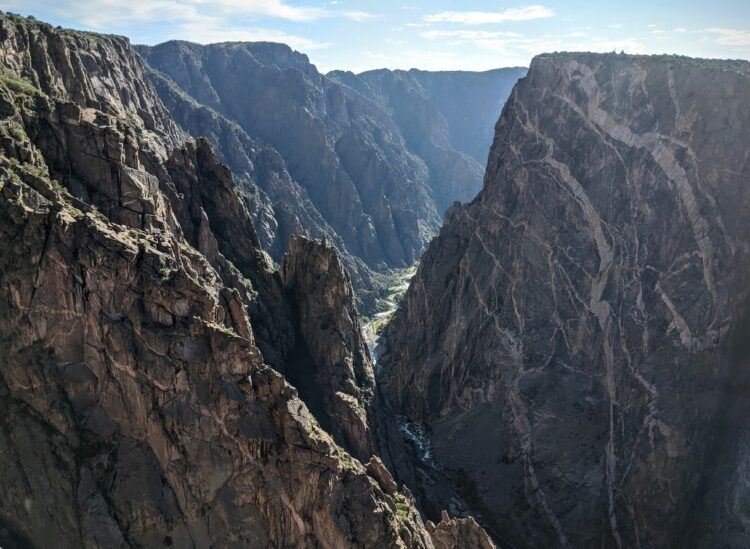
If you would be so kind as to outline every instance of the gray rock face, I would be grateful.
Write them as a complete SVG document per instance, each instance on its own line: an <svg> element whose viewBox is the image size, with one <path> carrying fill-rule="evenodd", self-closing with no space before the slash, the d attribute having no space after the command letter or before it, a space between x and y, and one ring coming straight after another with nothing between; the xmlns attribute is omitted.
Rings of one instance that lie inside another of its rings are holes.
<svg viewBox="0 0 750 549"><path fill-rule="evenodd" d="M450 476L496 537L515 547L743 547L747 539L747 485L739 481L748 465L747 433L740 419L748 414L746 353L736 350L746 331L750 237L746 222L750 207L750 63L682 58L555 53L535 58L527 76L516 85L498 123L482 193L470 204L451 208L439 236L430 244L388 334L391 353L383 372L384 391L395 408L426 427L435 463Z"/></svg>
<svg viewBox="0 0 750 549"><path fill-rule="evenodd" d="M456 200L467 202L474 198L480 189L487 156L494 132L494 124L514 84L527 71L521 67L481 72L431 72L416 70L405 71L375 70L356 75L350 72L335 71L327 75L353 88L380 105L392 118L399 128L410 151L424 160L430 175L431 187L438 210L441 214Z"/></svg>
<svg viewBox="0 0 750 549"><path fill-rule="evenodd" d="M352 454L364 463L378 450L374 431L371 427L375 421L372 407L375 390L373 367L364 337L349 277L338 258L334 249L327 241L315 241L300 237L292 237L280 268L281 279L297 310L300 349L286 375L302 390L300 383L307 383L306 391L310 396L310 403L315 402L321 422Z"/></svg>
<svg viewBox="0 0 750 549"><path fill-rule="evenodd" d="M367 469L322 429L282 373L296 342L295 312L252 224L247 197L237 192L230 173L205 140L189 141L168 116L127 39L52 29L49 25L3 14L0 18L0 253L0 477L0 543L4 547L414 547L429 549L435 546L408 492L387 483L388 474L375 465ZM464 519L435 526L454 540L468 527L474 537L482 531Z"/></svg>
<svg viewBox="0 0 750 549"><path fill-rule="evenodd" d="M291 175L304 189L317 210L342 239L347 251L375 269L408 265L416 259L439 225L439 215L432 196L428 171L424 163L407 151L398 128L383 110L362 95L319 74L306 57L281 44L259 43L229 43L203 46L182 42L170 42L138 50L154 68L171 78L181 89L200 103L236 122L246 133L279 150Z"/></svg>
<svg viewBox="0 0 750 549"><path fill-rule="evenodd" d="M183 92L168 78L152 69L149 75L161 99L180 126L191 135L204 137L211 142L220 160L230 168L236 185L245 198L262 245L276 262L280 261L289 238L293 235L306 235L312 238L325 237L333 242L347 269L351 274L361 309L367 311L372 309L378 293L385 285L385 280L375 275L362 260L348 253L342 239L325 220L314 205L304 189L292 179L280 154L270 146L261 144L249 137L239 125L210 108L198 103Z"/></svg>
<svg viewBox="0 0 750 549"><path fill-rule="evenodd" d="M445 71L435 72L415 70L408 71L408 76L417 82L430 101L445 119L451 143L455 149L471 156L485 166L489 150L493 140L495 123L515 83L527 73L526 67L496 69L482 72L456 71Z"/></svg>

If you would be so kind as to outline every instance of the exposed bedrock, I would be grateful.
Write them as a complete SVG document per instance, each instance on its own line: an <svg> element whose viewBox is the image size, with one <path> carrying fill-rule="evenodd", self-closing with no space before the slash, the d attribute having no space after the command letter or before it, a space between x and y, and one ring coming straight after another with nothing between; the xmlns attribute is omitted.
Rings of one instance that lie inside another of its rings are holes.
<svg viewBox="0 0 750 549"><path fill-rule="evenodd" d="M283 373L297 341L296 312L255 231L247 201L206 140L191 141L172 120L154 90L141 61L124 38L61 30L9 14L0 16L0 332L0 542L3 547L333 547L436 547L408 491L395 485L387 469L373 457L362 463L341 447L338 435L323 429ZM479 527L467 520L450 520L429 528L454 541L467 528L477 537ZM344 291L353 310L349 280Z"/></svg>
<svg viewBox="0 0 750 549"><path fill-rule="evenodd" d="M434 460L453 480L493 534L515 547L741 547L748 537L747 484L741 481L749 463L745 431L738 418L747 412L746 359L734 350L747 311L750 195L750 65L746 62L696 60L682 57L579 54L552 54L535 57L527 76L516 85L498 123L483 190L472 203L451 208L438 237L430 243L405 298L404 307L388 330L390 357L386 357L382 385L392 406L426 429Z"/></svg>

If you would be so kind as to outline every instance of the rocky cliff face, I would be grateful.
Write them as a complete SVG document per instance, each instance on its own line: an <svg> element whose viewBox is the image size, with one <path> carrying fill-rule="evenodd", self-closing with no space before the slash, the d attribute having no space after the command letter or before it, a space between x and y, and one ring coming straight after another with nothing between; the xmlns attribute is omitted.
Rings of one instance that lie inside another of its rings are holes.
<svg viewBox="0 0 750 549"><path fill-rule="evenodd" d="M391 353L383 372L385 390L392 404L426 429L433 460L453 481L496 536L514 547L680 547L684 546L741 547L747 538L747 486L738 481L748 465L745 430L739 425L748 412L746 354L736 346L746 333L750 239L745 222L749 213L750 64L743 62L585 54L557 54L535 57L527 76L514 89L498 123L482 193L470 204L451 208L439 236L430 245L388 335Z"/></svg>
<svg viewBox="0 0 750 549"><path fill-rule="evenodd" d="M290 293L297 312L300 344L298 370L287 374L297 386L306 382L311 402L316 402L321 422L357 457L364 462L377 452L376 438L371 425L375 424L373 405L375 386L373 367L364 338L349 277L338 258L334 249L327 241L313 241L300 237L291 237L287 253L281 263L280 273L285 289ZM310 371L309 366L314 366L317 371Z"/></svg>
<svg viewBox="0 0 750 549"><path fill-rule="evenodd" d="M179 125L191 135L205 137L214 147L221 162L229 166L232 171L235 183L246 200L262 245L275 261L279 262L285 250L288 239L293 235L304 235L314 238L325 237L333 242L346 268L350 272L360 305L363 310L372 310L379 292L385 287L385 277L380 277L367 267L363 260L348 253L342 239L324 219L310 199L307 193L289 174L284 161L280 154L270 146L261 144L254 140L236 123L210 108L198 103L183 92L169 78L151 69L149 75L162 101Z"/></svg>
<svg viewBox="0 0 750 549"><path fill-rule="evenodd" d="M487 161L488 152L493 140L495 123L515 83L527 73L526 67L496 69L480 72L458 71L443 71L435 72L416 70L410 70L407 74L417 83L429 100L446 120L450 141L454 148L475 158L484 167Z"/></svg>
<svg viewBox="0 0 750 549"><path fill-rule="evenodd" d="M429 547L435 546L407 491L401 491L376 457L365 466L348 454L319 424L281 372L287 368L298 334L296 303L290 303L281 280L261 246L249 213L250 199L241 193L206 141L190 142L168 115L146 75L145 67L124 38L64 31L13 16L0 16L0 337L0 521L0 543L4 547ZM474 524L466 520L430 525L438 540L455 539L467 528L479 536ZM304 330L310 349L320 342Z"/></svg>
<svg viewBox="0 0 750 549"><path fill-rule="evenodd" d="M139 47L139 51L160 75L155 75L159 94L181 126L194 136L207 136L238 177L238 181L253 199L253 211L263 243L278 262L291 234L329 239L350 271L361 309L371 313L377 296L387 287L385 272L414 262L436 229L443 212L456 200L470 201L479 190L494 123L512 85L524 69L506 69L484 73L443 73L375 71L358 75L341 72L320 75L306 57L281 44L239 43L204 46L173 41L153 47Z"/></svg>
<svg viewBox="0 0 750 549"><path fill-rule="evenodd" d="M305 190L317 210L342 239L347 250L374 268L404 266L415 260L439 225L439 215L431 195L427 169L423 162L408 153L397 127L378 106L354 91L330 80L319 73L306 57L281 44L259 43L231 43L203 46L182 42L169 42L150 48L140 48L140 52L153 67L168 76L191 97L236 122L249 134L276 148L282 155L292 176Z"/></svg>
<svg viewBox="0 0 750 549"><path fill-rule="evenodd" d="M480 189L487 156L494 132L494 124L515 82L526 73L525 69L499 69L480 73L468 72L431 72L415 70L405 71L375 70L356 75L350 72L334 71L328 76L355 89L381 106L392 118L399 128L410 151L424 160L430 175L434 198L439 212L443 212L456 200L467 202L474 198Z"/></svg>

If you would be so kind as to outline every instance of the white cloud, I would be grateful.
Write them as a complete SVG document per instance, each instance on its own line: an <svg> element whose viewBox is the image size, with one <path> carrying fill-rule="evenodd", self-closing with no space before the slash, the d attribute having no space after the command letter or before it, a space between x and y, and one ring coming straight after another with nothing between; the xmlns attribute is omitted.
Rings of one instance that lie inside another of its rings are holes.
<svg viewBox="0 0 750 549"><path fill-rule="evenodd" d="M190 21L199 19L201 15L194 4L184 4L174 0L135 0L128 2L122 2L118 0L100 0L97 4L96 9L92 9L91 2L87 0L68 0L64 1L54 0L8 0L0 3L0 9L44 11L57 15L65 20L81 24L96 30L106 30L108 26L115 24L142 23L163 20Z"/></svg>
<svg viewBox="0 0 750 549"><path fill-rule="evenodd" d="M704 32L715 35L715 42L721 45L728 46L750 46L750 30L743 30L713 27L704 30Z"/></svg>
<svg viewBox="0 0 750 549"><path fill-rule="evenodd" d="M619 23L615 24L609 24L608 27L611 28L622 28L623 26L623 24L622 23Z"/></svg>
<svg viewBox="0 0 750 549"><path fill-rule="evenodd" d="M341 12L341 16L352 20L358 22L362 22L370 20L374 18L378 17L378 15L372 13L361 11L344 11L346 12Z"/></svg>
<svg viewBox="0 0 750 549"><path fill-rule="evenodd" d="M225 17L228 24L238 17L259 17L272 18L297 22L304 22L336 17L359 21L364 21L375 16L363 11L346 11L321 7L299 7L290 5L283 0L130 0L126 2L121 0L97 0L95 9L92 9L91 0L7 0L0 2L0 9L46 11L72 21L77 21L92 28L103 29L110 25L117 24L147 22L171 22L198 21L208 17Z"/></svg>
<svg viewBox="0 0 750 549"><path fill-rule="evenodd" d="M526 59L522 64L527 64L532 56L542 53L556 51L580 51L607 52L623 50L628 53L644 53L648 50L643 43L634 38L614 39L606 37L593 37L587 40L584 33L577 32L561 35L544 35L537 37L529 37L515 33L468 30L460 30L438 31L434 30L422 32L421 37L433 40L449 40L448 45L471 45L479 49L490 51L517 59Z"/></svg>
<svg viewBox="0 0 750 549"><path fill-rule="evenodd" d="M209 9L232 13L236 15L254 15L270 17L294 21L310 21L324 16L328 11L322 8L310 7L297 7L287 4L281 0L183 0L183 4L211 8Z"/></svg>
<svg viewBox="0 0 750 549"><path fill-rule="evenodd" d="M127 0L97 0L96 9L92 9L90 0L0 0L0 9L23 11L27 8L39 12L49 12L74 25L102 32L123 32L127 25L157 23L168 23L168 33L163 39L177 38L202 43L210 43L230 41L264 41L283 42L298 50L309 51L327 48L329 44L270 28L260 28L255 20L262 18L280 19L296 22L305 22L317 19L338 17L358 21L364 21L376 16L363 11L345 11L326 8L290 6L285 0Z"/></svg>
<svg viewBox="0 0 750 549"><path fill-rule="evenodd" d="M473 41L487 39L493 39L505 37L521 37L522 35L517 33L509 32L470 30L433 30L420 33L420 36L430 39L452 38L467 41Z"/></svg>
<svg viewBox="0 0 750 549"><path fill-rule="evenodd" d="M496 23L525 21L546 18L554 16L554 11L547 7L539 5L533 5L528 7L516 8L510 8L502 11L494 12L470 11L447 11L426 15L424 19L429 22L442 22L457 23L467 25L498 24Z"/></svg>

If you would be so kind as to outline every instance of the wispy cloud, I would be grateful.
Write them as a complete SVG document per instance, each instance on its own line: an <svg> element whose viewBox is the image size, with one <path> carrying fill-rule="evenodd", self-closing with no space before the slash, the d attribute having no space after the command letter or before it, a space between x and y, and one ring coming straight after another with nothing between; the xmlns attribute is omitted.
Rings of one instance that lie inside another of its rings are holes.
<svg viewBox="0 0 750 549"><path fill-rule="evenodd" d="M344 18L356 21L364 21L370 19L376 15L362 11L349 11L326 7L300 7L291 5L282 0L130 0L126 2L119 0L97 0L95 10L90 0L5 0L0 3L0 9L20 10L31 9L53 13L61 17L77 20L88 26L95 28L103 28L113 24L168 21L172 22L195 21L213 17L225 17L228 24L239 17L280 19L295 22L305 22L328 18Z"/></svg>
<svg viewBox="0 0 750 549"><path fill-rule="evenodd" d="M294 34L258 25L260 20L278 20L302 23L327 18L343 18L355 21L365 21L377 16L365 11L348 11L331 7L299 7L290 5L284 0L127 0L97 0L96 10L91 8L91 0L0 0L0 9L23 11L31 6L33 10L54 14L64 21L96 31L122 33L128 26L167 23L167 31L162 39L178 38L200 43L211 43L229 41L265 41L282 42L302 51L320 50L331 45Z"/></svg>
<svg viewBox="0 0 750 549"><path fill-rule="evenodd" d="M255 15L295 21L310 21L326 16L330 11L324 8L316 7L298 7L290 5L281 0L183 0L184 5L205 6L217 10L245 15Z"/></svg>
<svg viewBox="0 0 750 549"><path fill-rule="evenodd" d="M585 38L586 34L578 32L562 35L544 35L536 37L526 36L515 33L469 30L459 30L441 31L433 30L420 33L423 38L449 40L448 45L464 45L469 44L481 49L515 57L531 56L541 53L555 51L581 51L606 52L623 50L629 53L644 53L647 49L643 43L634 38L614 39L607 37L599 37Z"/></svg>
<svg viewBox="0 0 750 549"><path fill-rule="evenodd" d="M474 41L486 39L494 39L506 37L514 37L518 38L522 36L521 34L510 32L471 30L431 30L420 33L420 36L430 39L453 38L468 41Z"/></svg>
<svg viewBox="0 0 750 549"><path fill-rule="evenodd" d="M497 23L526 21L545 18L554 16L554 11L547 7L540 5L533 5L528 7L516 8L511 8L501 11L488 12L482 11L447 11L425 15L424 20L429 22L440 23L444 22L468 25L498 24Z"/></svg>
<svg viewBox="0 0 750 549"><path fill-rule="evenodd" d="M379 15L368 12L362 11L343 11L337 15L357 22L362 22L371 20L379 17Z"/></svg>
<svg viewBox="0 0 750 549"><path fill-rule="evenodd" d="M705 32L715 35L715 39L716 43L726 46L750 46L750 30L743 30L713 27L711 28L705 29Z"/></svg>

